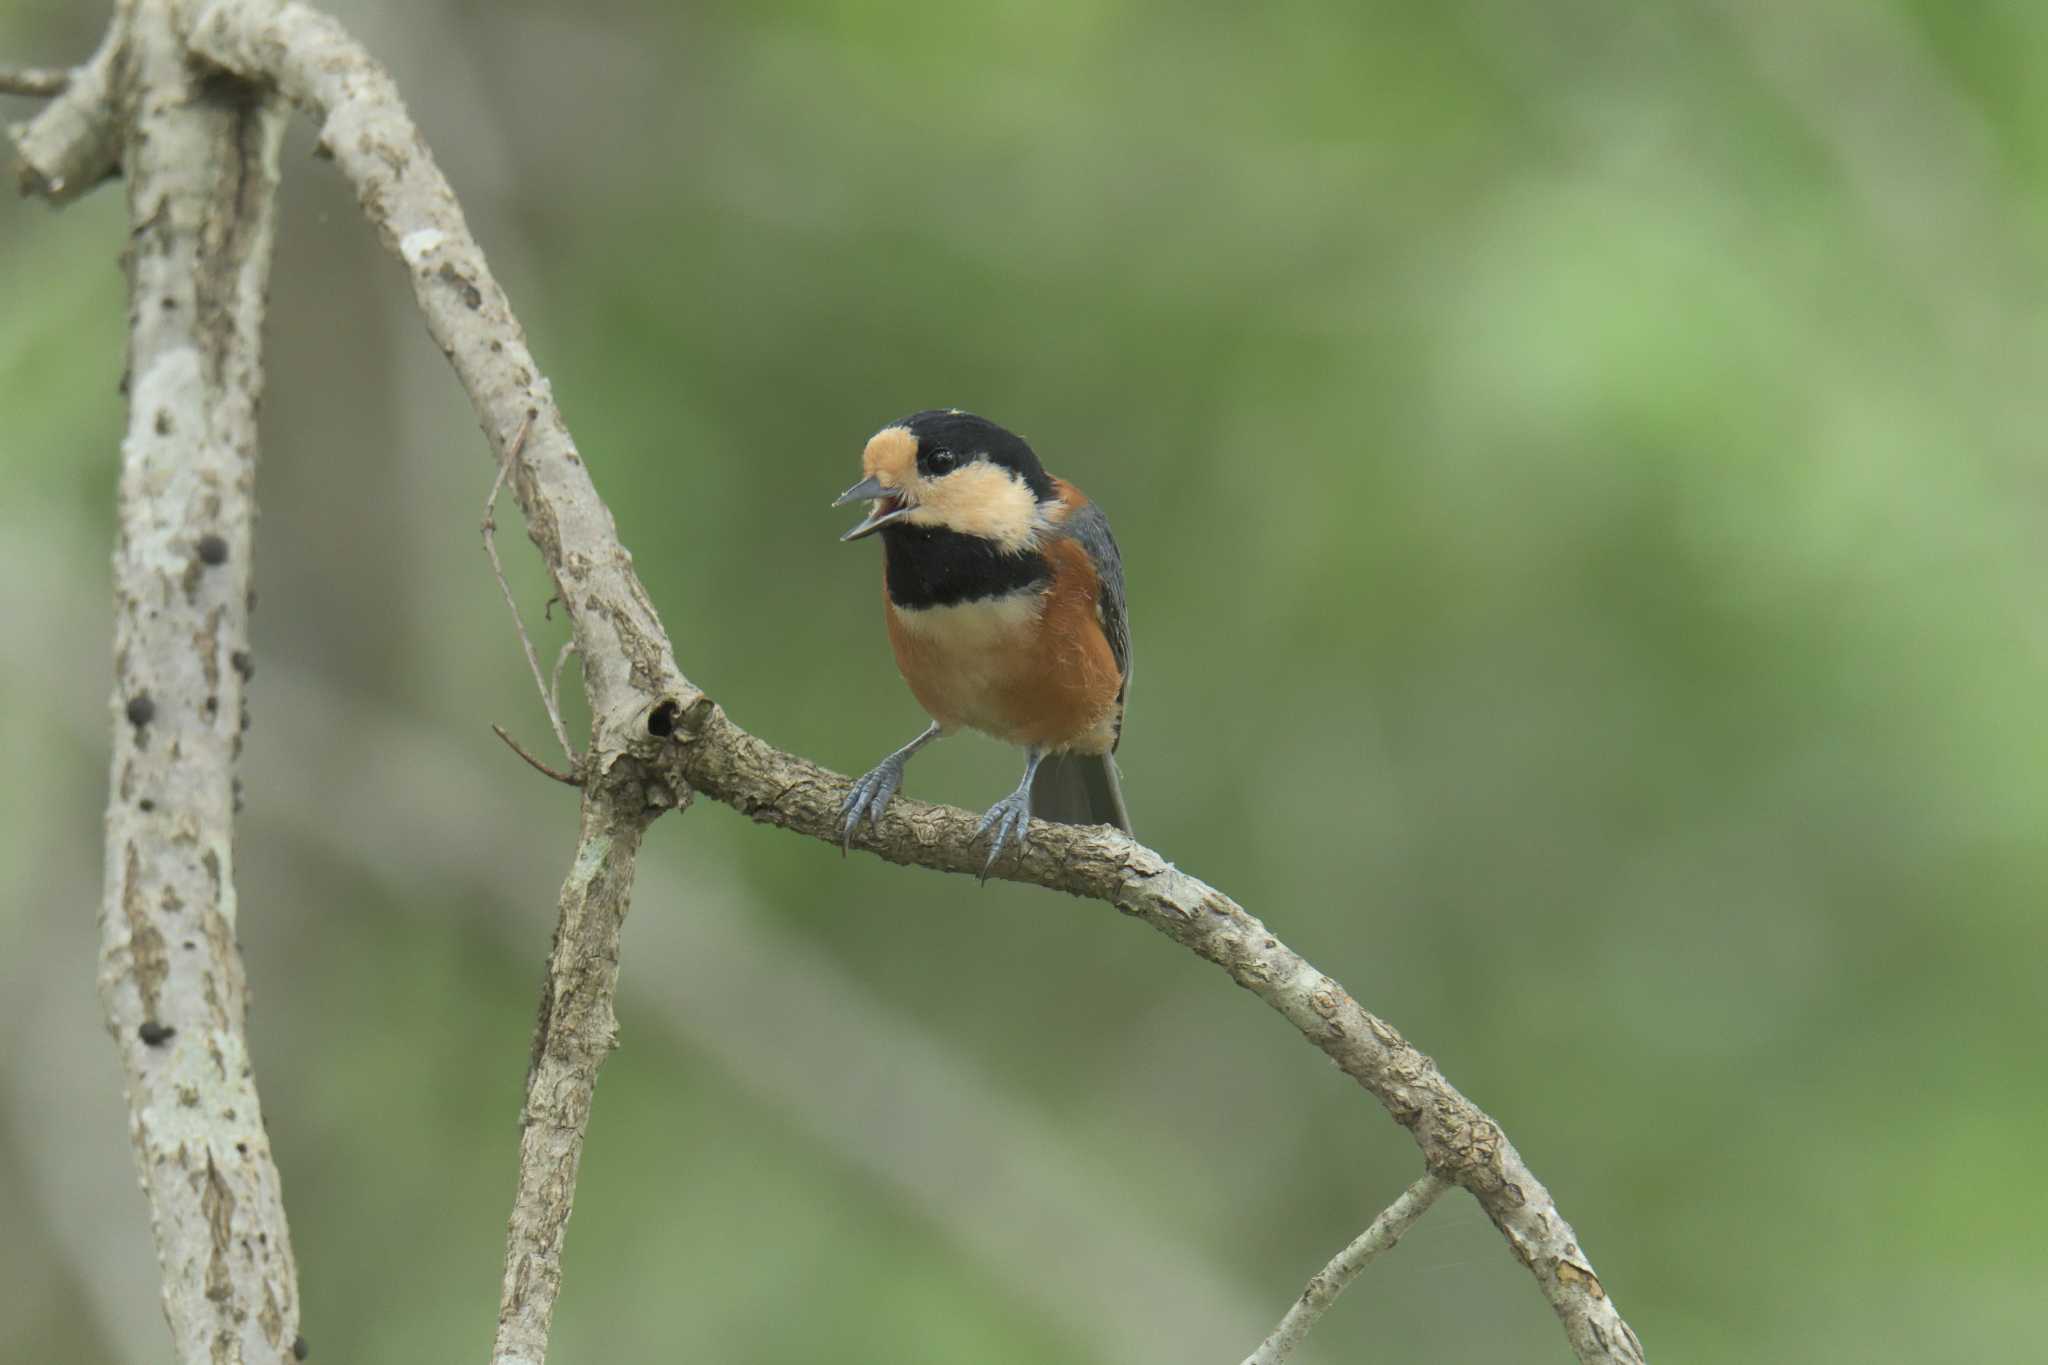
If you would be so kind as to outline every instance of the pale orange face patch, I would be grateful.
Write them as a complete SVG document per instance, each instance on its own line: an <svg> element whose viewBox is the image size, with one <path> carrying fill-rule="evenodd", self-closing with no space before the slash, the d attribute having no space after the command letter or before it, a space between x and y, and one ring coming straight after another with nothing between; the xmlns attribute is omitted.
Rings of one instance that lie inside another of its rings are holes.
<svg viewBox="0 0 2048 1365"><path fill-rule="evenodd" d="M867 442L863 455L863 472L891 489L903 489L916 477L915 462L918 441L909 430L900 426L891 426L877 433Z"/></svg>

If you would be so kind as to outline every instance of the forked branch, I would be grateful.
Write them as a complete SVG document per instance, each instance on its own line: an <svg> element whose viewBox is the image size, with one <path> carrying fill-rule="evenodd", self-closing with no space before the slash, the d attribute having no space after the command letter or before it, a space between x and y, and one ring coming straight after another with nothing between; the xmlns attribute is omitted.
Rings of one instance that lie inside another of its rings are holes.
<svg viewBox="0 0 2048 1365"><path fill-rule="evenodd" d="M536 1365L543 1357L560 1275L560 1254L597 1069L613 1040L618 931L630 896L635 849L648 822L700 790L760 820L837 843L836 813L848 781L747 734L685 677L504 296L390 79L333 20L301 4L211 0L188 35L191 51L261 87L274 87L322 121L321 136L386 244L406 268L429 329L457 371L567 610L594 719L582 776L582 839L561 896L561 920L535 1043L495 1360ZM1113 831L1034 824L1027 847L996 874L1099 900L1141 919L1215 964L1270 1005L1368 1091L1413 1135L1430 1176L1462 1185L1481 1204L1553 1307L1582 1361L1641 1361L1641 1347L1593 1272L1569 1225L1497 1125L1446 1081L1433 1063L1227 896ZM893 861L947 871L978 871L971 813L900 799L854 842ZM66 175L103 174L114 165L96 131L116 119L106 100L85 96L116 40L110 41L29 133L61 155ZM114 32L130 12L151 10L150 0L124 0ZM85 121L45 127L61 104ZM76 187L39 170L51 194Z"/></svg>

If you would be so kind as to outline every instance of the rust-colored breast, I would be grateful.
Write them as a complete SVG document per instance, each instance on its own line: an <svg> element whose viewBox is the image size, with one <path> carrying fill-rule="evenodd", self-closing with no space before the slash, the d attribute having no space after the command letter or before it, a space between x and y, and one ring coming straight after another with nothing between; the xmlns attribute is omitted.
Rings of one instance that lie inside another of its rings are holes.
<svg viewBox="0 0 2048 1365"><path fill-rule="evenodd" d="M921 706L945 729L974 728L1016 745L1094 753L1107 752L1115 745L1120 676L1096 610L1100 581L1085 549L1072 541L1055 537L1043 550L1053 569L1053 581L1045 590L954 606L904 612L884 597L889 636L901 672Z"/></svg>

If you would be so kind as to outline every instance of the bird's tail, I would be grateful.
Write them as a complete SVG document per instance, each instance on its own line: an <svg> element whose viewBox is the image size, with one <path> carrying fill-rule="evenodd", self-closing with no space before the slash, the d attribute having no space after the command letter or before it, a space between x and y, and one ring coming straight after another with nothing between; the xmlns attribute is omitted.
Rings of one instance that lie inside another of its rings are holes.
<svg viewBox="0 0 2048 1365"><path fill-rule="evenodd" d="M1132 830L1114 760L1109 754L1068 753L1049 754L1041 761L1032 785L1030 802L1032 815L1048 820L1078 825L1110 824L1129 834Z"/></svg>

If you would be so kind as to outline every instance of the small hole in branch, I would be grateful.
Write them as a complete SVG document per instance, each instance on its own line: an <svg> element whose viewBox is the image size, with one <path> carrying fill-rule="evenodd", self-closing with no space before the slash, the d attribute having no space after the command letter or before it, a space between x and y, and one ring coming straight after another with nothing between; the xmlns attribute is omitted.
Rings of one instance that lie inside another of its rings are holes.
<svg viewBox="0 0 2048 1365"><path fill-rule="evenodd" d="M669 738L675 733L680 713L680 708L673 698L662 702L653 709L648 718L647 727L650 734L660 738Z"/></svg>

